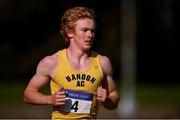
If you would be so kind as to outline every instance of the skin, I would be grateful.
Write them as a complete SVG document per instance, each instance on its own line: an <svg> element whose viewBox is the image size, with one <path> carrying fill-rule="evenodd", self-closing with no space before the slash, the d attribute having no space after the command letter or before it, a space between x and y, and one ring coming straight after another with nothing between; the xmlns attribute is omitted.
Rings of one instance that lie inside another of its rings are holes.
<svg viewBox="0 0 180 120"><path fill-rule="evenodd" d="M56 106L65 104L65 100L66 96L64 91L61 88L52 95L46 95L40 92L40 89L48 84L49 84L50 80L55 76L55 72L57 68L58 60L58 56L56 52L55 54L46 57L41 60L37 67L36 73L35 73L24 92L24 101L31 104L46 104ZM94 21L88 18L84 18L78 20L75 25L75 31L67 34L70 38L70 43L68 48L67 49L67 53L69 62L73 69L81 71L85 71L90 63L90 50L92 46L95 33L94 32L95 28L95 24ZM105 107L108 107L107 101L110 101L112 107L113 105L117 107L117 105L119 98L117 90L112 75L113 77L113 72L111 63L109 59L105 56L101 56L100 61L104 75L104 78L102 86L99 86L96 93L95 93L97 96L97 100L101 103L105 105Z"/></svg>

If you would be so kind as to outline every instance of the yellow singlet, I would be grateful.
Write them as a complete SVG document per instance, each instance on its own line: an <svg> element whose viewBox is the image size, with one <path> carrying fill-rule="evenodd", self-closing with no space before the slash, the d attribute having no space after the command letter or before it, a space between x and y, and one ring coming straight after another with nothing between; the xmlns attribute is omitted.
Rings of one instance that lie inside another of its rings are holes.
<svg viewBox="0 0 180 120"><path fill-rule="evenodd" d="M82 91L88 93L96 93L98 87L101 83L103 79L103 74L98 55L96 52L91 52L91 63L86 70L87 71L78 71L73 69L68 62L67 52L66 49L65 49L58 51L58 66L54 79L51 80L50 84L51 90L51 94L53 94L62 87L65 89L76 91ZM97 109L97 104L96 95L93 94L92 105L91 103L90 109L90 113L81 113L65 112L61 110L60 109L61 106L57 107L53 107L52 119L56 119L65 118L65 119L70 118L94 118L96 117ZM79 108L77 107L79 106L72 106L72 108L75 107Z"/></svg>

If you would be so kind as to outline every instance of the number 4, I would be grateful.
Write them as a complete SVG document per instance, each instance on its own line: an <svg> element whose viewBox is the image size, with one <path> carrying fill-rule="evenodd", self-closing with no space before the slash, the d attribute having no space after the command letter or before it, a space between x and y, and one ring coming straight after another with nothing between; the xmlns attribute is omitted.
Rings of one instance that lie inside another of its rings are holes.
<svg viewBox="0 0 180 120"><path fill-rule="evenodd" d="M71 108L72 110L73 108L76 113L78 109L78 102L80 101L75 101Z"/></svg>

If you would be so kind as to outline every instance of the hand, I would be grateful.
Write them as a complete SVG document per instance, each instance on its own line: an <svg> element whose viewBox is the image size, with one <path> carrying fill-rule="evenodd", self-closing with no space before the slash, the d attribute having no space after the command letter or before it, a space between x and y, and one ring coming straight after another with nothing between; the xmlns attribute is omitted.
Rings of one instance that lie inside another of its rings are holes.
<svg viewBox="0 0 180 120"><path fill-rule="evenodd" d="M96 92L97 96L97 100L100 102L105 102L107 95L107 90L103 88L101 87L103 86L99 86L97 90L97 94Z"/></svg>
<svg viewBox="0 0 180 120"><path fill-rule="evenodd" d="M64 90L63 92L63 88L60 89L51 96L51 103L53 106L64 105L66 100L66 96Z"/></svg>

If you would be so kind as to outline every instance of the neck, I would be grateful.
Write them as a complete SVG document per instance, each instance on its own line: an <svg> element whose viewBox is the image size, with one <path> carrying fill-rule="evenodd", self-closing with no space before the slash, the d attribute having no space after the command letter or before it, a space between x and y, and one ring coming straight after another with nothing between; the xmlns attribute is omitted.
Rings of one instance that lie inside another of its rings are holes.
<svg viewBox="0 0 180 120"><path fill-rule="evenodd" d="M79 58L83 57L84 56L89 57L90 53L90 50L83 50L79 48L79 47L74 44L70 44L68 48L67 49L68 56L71 57L71 56L78 59Z"/></svg>
<svg viewBox="0 0 180 120"><path fill-rule="evenodd" d="M90 63L90 52L84 52L78 49L67 48L67 54L68 60L72 68L78 70L82 70L82 71L87 69L87 67Z"/></svg>
<svg viewBox="0 0 180 120"><path fill-rule="evenodd" d="M70 47L69 48L68 46L67 51L68 58L74 58L72 59L77 60L82 58L86 58L90 56L90 52L88 51L83 51L79 49L74 49Z"/></svg>

